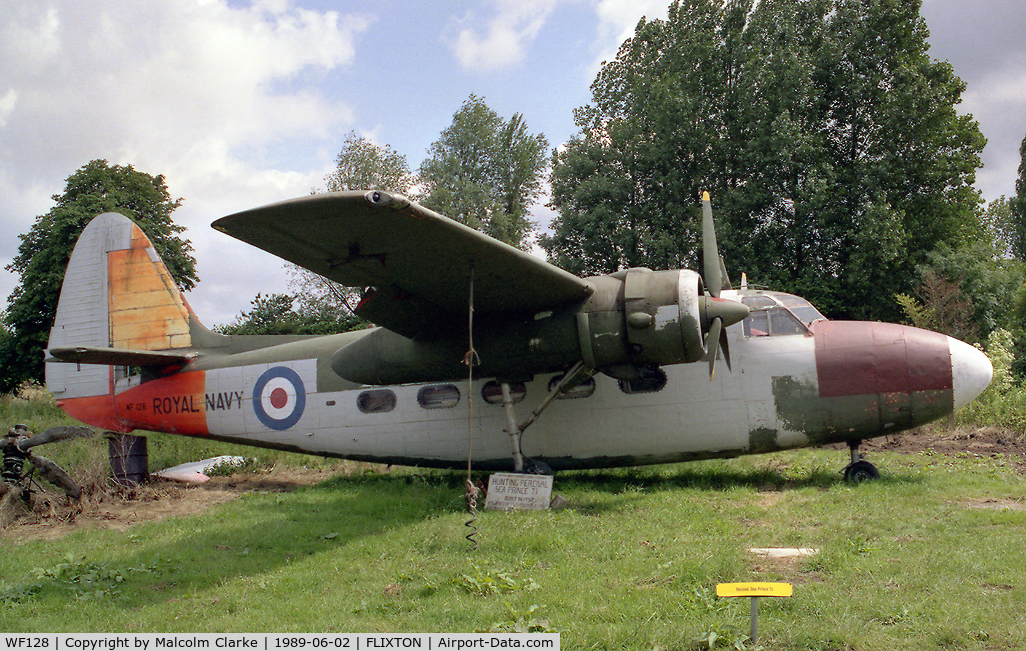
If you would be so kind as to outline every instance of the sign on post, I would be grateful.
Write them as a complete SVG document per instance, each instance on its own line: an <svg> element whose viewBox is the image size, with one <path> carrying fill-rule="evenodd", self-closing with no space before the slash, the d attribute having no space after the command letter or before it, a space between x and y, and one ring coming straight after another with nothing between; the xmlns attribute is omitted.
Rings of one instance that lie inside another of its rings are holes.
<svg viewBox="0 0 1026 651"><path fill-rule="evenodd" d="M506 510L524 509L531 510L544 510L549 508L553 480L552 476L518 474L514 473L495 473L490 476L488 486L487 497L485 506L489 509Z"/></svg>
<svg viewBox="0 0 1026 651"><path fill-rule="evenodd" d="M716 593L718 597L751 597L751 638L752 644L757 644L757 625L758 597L791 597L793 593L793 586L788 583L735 583L717 584Z"/></svg>

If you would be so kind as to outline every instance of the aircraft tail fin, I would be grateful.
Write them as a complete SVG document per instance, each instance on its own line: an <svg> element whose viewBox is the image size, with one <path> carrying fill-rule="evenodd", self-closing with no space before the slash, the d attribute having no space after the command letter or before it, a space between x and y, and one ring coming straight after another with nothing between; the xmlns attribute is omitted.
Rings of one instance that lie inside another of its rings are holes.
<svg viewBox="0 0 1026 651"><path fill-rule="evenodd" d="M58 400L99 396L114 396L116 381L125 376L131 355L111 355L92 358L57 360L66 349L112 349L128 351L163 351L192 348L196 337L207 341L211 333L199 323L152 244L140 228L128 218L116 213L105 213L93 219L83 231L73 251L66 273L48 346L56 355L48 358L46 369L47 387ZM138 355L137 359L152 359L159 367L160 356Z"/></svg>

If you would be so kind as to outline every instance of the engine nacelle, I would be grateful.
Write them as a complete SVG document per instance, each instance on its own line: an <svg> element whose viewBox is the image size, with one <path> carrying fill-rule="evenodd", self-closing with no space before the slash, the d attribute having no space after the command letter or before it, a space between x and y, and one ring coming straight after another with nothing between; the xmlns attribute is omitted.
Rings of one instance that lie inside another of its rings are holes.
<svg viewBox="0 0 1026 651"><path fill-rule="evenodd" d="M615 368L625 365L638 367L702 361L706 354L704 332L707 326L704 322L703 308L705 299L701 276L692 270L654 271L642 268L635 268L614 275L589 279L596 284L597 290L586 308L578 314L578 331L582 357L587 365L602 369Z"/></svg>
<svg viewBox="0 0 1026 651"><path fill-rule="evenodd" d="M596 290L585 304L532 314L492 314L482 316L475 325L475 346L481 361L474 374L484 377L520 378L563 370L579 361L620 379L636 379L651 367L700 361L706 357L705 339L712 318L723 318L725 326L740 321L748 311L742 304L705 297L702 278L692 270L657 271L635 268L609 275L588 278ZM467 375L462 360L467 347L461 337L412 340L382 328L335 352L330 365L340 377L362 384L389 384L452 380Z"/></svg>

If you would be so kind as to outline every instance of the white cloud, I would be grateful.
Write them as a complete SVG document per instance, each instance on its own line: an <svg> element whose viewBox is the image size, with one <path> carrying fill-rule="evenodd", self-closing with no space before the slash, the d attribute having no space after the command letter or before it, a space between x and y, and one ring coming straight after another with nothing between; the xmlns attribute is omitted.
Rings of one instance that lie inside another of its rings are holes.
<svg viewBox="0 0 1026 651"><path fill-rule="evenodd" d="M328 97L316 87L330 72L354 62L356 38L371 25L371 17L297 8L292 0L259 0L250 6L237 7L225 0L189 0L143 3L100 0L13 0L0 16L0 177L4 185L0 208L10 233L25 232L35 216L50 209L49 195L60 192L65 178L91 159L102 158L166 177L173 195L187 198L175 219L189 227L198 254L211 234L207 223L228 212L307 192L322 179L330 159L322 160L303 149L341 132L353 122L353 110L342 101ZM18 243L16 237L0 239L0 261L10 260ZM0 292L9 293L16 279L0 276Z"/></svg>
<svg viewBox="0 0 1026 651"><path fill-rule="evenodd" d="M461 29L452 47L463 69L479 71L488 71L517 64L524 59L526 44L535 38L560 0L495 0L495 15L489 20L482 36L476 28Z"/></svg>
<svg viewBox="0 0 1026 651"><path fill-rule="evenodd" d="M1019 147L1023 139L1026 122L1026 95L1023 91L1026 86L1026 57L1016 62L1011 62L1002 67L996 66L980 78L968 81L962 104L957 108L961 114L971 114L979 123L981 129L989 141L982 155L983 168L977 172L977 186L987 201L993 201L1002 195L1010 196L1015 194L1015 181L1018 177L1018 168L1022 161L1019 152Z"/></svg>
<svg viewBox="0 0 1026 651"><path fill-rule="evenodd" d="M0 97L0 127L3 127L6 123L8 115L13 112L17 102L18 94L14 89L9 89L3 97Z"/></svg>

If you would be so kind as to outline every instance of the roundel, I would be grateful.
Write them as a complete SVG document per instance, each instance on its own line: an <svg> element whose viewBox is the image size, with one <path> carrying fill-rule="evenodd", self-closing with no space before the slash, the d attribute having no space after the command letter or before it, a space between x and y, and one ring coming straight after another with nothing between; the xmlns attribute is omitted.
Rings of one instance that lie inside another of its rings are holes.
<svg viewBox="0 0 1026 651"><path fill-rule="evenodd" d="M287 430L298 422L304 411L306 398L304 385L298 373L288 367L273 367L263 373L254 385L253 396L253 407L256 415L262 424L271 429L278 430Z"/></svg>

